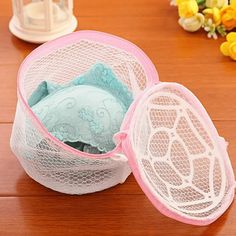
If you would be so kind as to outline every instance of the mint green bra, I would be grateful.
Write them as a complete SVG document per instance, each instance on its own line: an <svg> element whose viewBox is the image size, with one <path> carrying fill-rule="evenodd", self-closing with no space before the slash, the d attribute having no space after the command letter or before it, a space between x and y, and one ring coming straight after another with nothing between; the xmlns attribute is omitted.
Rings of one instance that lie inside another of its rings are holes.
<svg viewBox="0 0 236 236"><path fill-rule="evenodd" d="M111 151L115 146L113 139L113 135L119 131L124 116L133 100L132 95L126 86L122 82L118 80L110 68L102 64L96 64L86 73L76 78L71 82L65 85L54 84L46 81L42 82L33 93L28 101L33 111L52 135L69 145L77 149L82 151L96 154Z"/></svg>

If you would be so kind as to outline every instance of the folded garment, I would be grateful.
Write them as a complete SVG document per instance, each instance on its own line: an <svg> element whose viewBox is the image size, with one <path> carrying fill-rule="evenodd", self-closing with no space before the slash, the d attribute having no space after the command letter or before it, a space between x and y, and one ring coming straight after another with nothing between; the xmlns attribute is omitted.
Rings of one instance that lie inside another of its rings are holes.
<svg viewBox="0 0 236 236"><path fill-rule="evenodd" d="M63 142L81 151L97 154L110 151L115 147L113 140L113 135L119 130L125 114L133 100L132 95L125 84L118 80L110 68L102 64L96 64L85 74L76 78L70 83L63 85L54 84L47 81L41 83L31 96L28 102L34 112L51 134Z"/></svg>

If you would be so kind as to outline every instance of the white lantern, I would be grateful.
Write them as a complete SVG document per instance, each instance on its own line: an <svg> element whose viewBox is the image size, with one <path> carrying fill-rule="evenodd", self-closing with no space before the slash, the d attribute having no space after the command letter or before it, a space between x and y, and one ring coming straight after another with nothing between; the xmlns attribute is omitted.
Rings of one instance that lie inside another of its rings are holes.
<svg viewBox="0 0 236 236"><path fill-rule="evenodd" d="M73 32L77 26L77 21L73 13L73 0L13 0L13 10L14 14L9 24L9 28L12 33L19 38L31 42L38 43L42 43L56 38L69 33Z"/></svg>

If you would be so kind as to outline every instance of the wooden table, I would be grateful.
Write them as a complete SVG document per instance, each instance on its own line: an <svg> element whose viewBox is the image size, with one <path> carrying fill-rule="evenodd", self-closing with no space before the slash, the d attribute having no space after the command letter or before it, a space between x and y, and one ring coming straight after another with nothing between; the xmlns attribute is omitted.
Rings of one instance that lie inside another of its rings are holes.
<svg viewBox="0 0 236 236"><path fill-rule="evenodd" d="M0 105L0 236L15 235L98 235L199 235L236 235L236 206L234 202L229 210L218 220L208 227L195 227L177 222L160 214L147 199L132 176L123 184L99 193L81 196L69 196L52 191L40 185L28 177L9 148L9 141L16 104L16 75L20 64L27 54L38 46L20 40L11 35L8 30L8 25L11 15L11 1L1 0L0 5ZM204 33L191 34L183 31L177 24L177 11L174 7L170 7L168 0L121 0L117 1L103 0L77 0L75 4L75 14L78 18L79 24L79 29L90 29L108 32L125 38L135 43L144 50L156 66L162 81L174 81L184 84L196 94L206 107L220 133L230 142L229 151L234 170L236 171L236 63L222 56L219 51L219 45L224 40L208 40Z"/></svg>

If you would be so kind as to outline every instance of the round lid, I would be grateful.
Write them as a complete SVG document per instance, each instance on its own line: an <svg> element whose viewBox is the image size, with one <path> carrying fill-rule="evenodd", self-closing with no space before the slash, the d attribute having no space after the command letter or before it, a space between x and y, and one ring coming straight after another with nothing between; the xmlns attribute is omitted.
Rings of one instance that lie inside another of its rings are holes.
<svg viewBox="0 0 236 236"><path fill-rule="evenodd" d="M157 209L167 216L186 223L198 225L206 225L211 223L217 219L228 208L232 201L234 196L234 176L227 152L227 145L223 138L219 136L211 120L199 100L187 89L183 86L175 83L159 83L143 93L130 109L127 114L122 126L121 131L116 137L121 140L122 149L128 158L134 175L139 184L147 196Z"/></svg>

